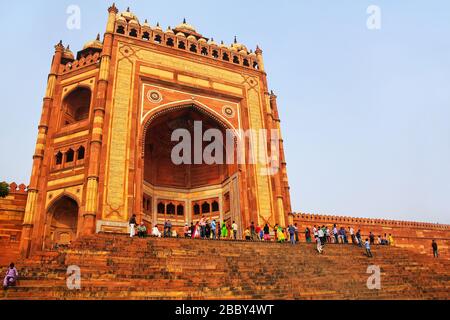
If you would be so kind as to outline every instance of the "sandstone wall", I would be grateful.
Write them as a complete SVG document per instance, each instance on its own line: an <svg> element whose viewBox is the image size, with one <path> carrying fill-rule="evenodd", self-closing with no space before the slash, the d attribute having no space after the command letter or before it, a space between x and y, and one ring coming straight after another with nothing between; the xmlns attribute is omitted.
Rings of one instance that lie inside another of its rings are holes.
<svg viewBox="0 0 450 320"><path fill-rule="evenodd" d="M20 239L22 231L22 226L27 198L26 186L22 184L18 187L16 183L10 183L10 194L5 198L0 198L0 264L4 265L13 261L18 256Z"/></svg>
<svg viewBox="0 0 450 320"><path fill-rule="evenodd" d="M450 259L450 225L446 225L427 223L400 221L377 219L370 219L346 217L319 215L301 213L293 215L293 220L298 226L302 233L308 226L311 230L314 225L325 225L331 228L335 223L339 227L345 227L348 232L348 227L352 227L356 230L361 229L363 237L368 237L369 233L373 232L376 237L381 236L392 234L394 238L395 245L403 248L410 249L422 254L432 255L431 243L434 238L437 242L441 256ZM301 236L301 241L305 242L305 237Z"/></svg>

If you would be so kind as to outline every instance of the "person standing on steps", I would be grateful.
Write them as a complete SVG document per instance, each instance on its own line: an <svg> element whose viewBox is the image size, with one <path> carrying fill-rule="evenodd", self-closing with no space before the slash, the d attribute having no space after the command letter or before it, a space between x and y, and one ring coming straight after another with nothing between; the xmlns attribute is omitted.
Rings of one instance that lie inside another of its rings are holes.
<svg viewBox="0 0 450 320"><path fill-rule="evenodd" d="M280 243L284 243L286 239L286 237L285 237L283 228L280 226L278 226L277 235L277 241Z"/></svg>
<svg viewBox="0 0 450 320"><path fill-rule="evenodd" d="M261 229L261 228L258 224L255 228L256 239L255 237L255 239L259 241L263 239L260 237Z"/></svg>
<svg viewBox="0 0 450 320"><path fill-rule="evenodd" d="M254 222L251 222L250 230L251 232L252 241L255 241L256 239L256 230Z"/></svg>
<svg viewBox="0 0 450 320"><path fill-rule="evenodd" d="M168 220L167 223L167 231L168 237L172 237L172 224L170 220Z"/></svg>
<svg viewBox="0 0 450 320"><path fill-rule="evenodd" d="M392 235L393 234L389 234L389 239L388 237L389 244L390 246L394 246L394 239Z"/></svg>
<svg viewBox="0 0 450 320"><path fill-rule="evenodd" d="M205 238L206 228L205 216L201 216L203 217L200 220L200 236L203 240Z"/></svg>
<svg viewBox="0 0 450 320"><path fill-rule="evenodd" d="M208 220L206 222L206 227L205 231L206 229L205 233L206 239L210 240L211 238L211 226Z"/></svg>
<svg viewBox="0 0 450 320"><path fill-rule="evenodd" d="M278 242L278 224L279 223L275 224L273 231L274 231L274 236L275 242Z"/></svg>
<svg viewBox="0 0 450 320"><path fill-rule="evenodd" d="M290 241L291 244L294 245L296 244L295 237L295 227L291 224L288 228L289 235Z"/></svg>
<svg viewBox="0 0 450 320"><path fill-rule="evenodd" d="M227 237L231 240L233 236L232 227L232 226L229 221L227 224Z"/></svg>
<svg viewBox="0 0 450 320"><path fill-rule="evenodd" d="M16 268L15 267L14 263L11 263L8 269L5 277L3 282L3 286L4 290L5 290L12 286L15 286L18 278L18 273Z"/></svg>
<svg viewBox="0 0 450 320"><path fill-rule="evenodd" d="M323 254L323 247L321 241L319 237L317 237L315 238L316 244L316 248L319 254Z"/></svg>
<svg viewBox="0 0 450 320"><path fill-rule="evenodd" d="M133 214L129 221L130 231L130 236L132 239L135 235L135 228L137 223L136 220L136 216L137 215Z"/></svg>
<svg viewBox="0 0 450 320"><path fill-rule="evenodd" d="M300 239L299 241L299 233L298 224L296 223L294 224L295 232L295 239L296 243L299 243Z"/></svg>
<svg viewBox="0 0 450 320"><path fill-rule="evenodd" d="M217 239L220 240L221 236L221 227L220 220L217 224Z"/></svg>
<svg viewBox="0 0 450 320"><path fill-rule="evenodd" d="M191 222L190 231L190 236L193 240L195 233L195 226L193 222Z"/></svg>
<svg viewBox="0 0 450 320"><path fill-rule="evenodd" d="M367 257L372 258L373 256L371 252L370 242L368 238L367 238L365 242L365 245Z"/></svg>
<svg viewBox="0 0 450 320"><path fill-rule="evenodd" d="M371 230L369 235L370 243L372 245L376 244L375 243L375 236L372 232Z"/></svg>
<svg viewBox="0 0 450 320"><path fill-rule="evenodd" d="M216 220L213 220L211 224L211 231L213 240L217 239L216 238L216 229L217 225L216 224Z"/></svg>
<svg viewBox="0 0 450 320"><path fill-rule="evenodd" d="M337 226L338 225L334 224L333 229L333 234L335 239L335 243L337 244L339 243L338 239L339 239L338 235L338 231Z"/></svg>
<svg viewBox="0 0 450 320"><path fill-rule="evenodd" d="M362 247L362 243L361 230L358 230L356 234L357 243L359 247Z"/></svg>
<svg viewBox="0 0 450 320"><path fill-rule="evenodd" d="M270 241L270 228L268 224L266 223L264 227L264 240L266 241Z"/></svg>
<svg viewBox="0 0 450 320"><path fill-rule="evenodd" d="M200 237L200 226L198 221L195 226L194 237L194 239L199 239Z"/></svg>
<svg viewBox="0 0 450 320"><path fill-rule="evenodd" d="M232 226L233 236L234 240L238 240L237 239L238 225L237 224L234 220Z"/></svg>
<svg viewBox="0 0 450 320"><path fill-rule="evenodd" d="M319 228L317 232L318 235L317 236L320 241L323 247L324 243L325 244L323 240L324 240L324 234L323 229L319 227Z"/></svg>
<svg viewBox="0 0 450 320"><path fill-rule="evenodd" d="M228 235L228 231L227 226L225 222L225 220L222 224L221 237L225 240L227 239Z"/></svg>
<svg viewBox="0 0 450 320"><path fill-rule="evenodd" d="M264 233L263 228L260 228L259 236L260 240L260 241L264 241Z"/></svg>
<svg viewBox="0 0 450 320"><path fill-rule="evenodd" d="M433 254L434 258L439 258L438 247L438 245L436 241L434 240L433 239L432 244Z"/></svg>
<svg viewBox="0 0 450 320"><path fill-rule="evenodd" d="M313 233L315 241L319 236L318 230L317 229L315 225L313 228Z"/></svg>
<svg viewBox="0 0 450 320"><path fill-rule="evenodd" d="M310 243L312 242L311 239L311 232L308 226L305 231L305 235L306 243Z"/></svg>
<svg viewBox="0 0 450 320"><path fill-rule="evenodd" d="M330 243L332 242L331 236L331 232L328 226L326 228L326 239L327 241L325 242Z"/></svg>
<svg viewBox="0 0 450 320"><path fill-rule="evenodd" d="M167 219L164 223L163 236L166 237L167 237L167 236L168 230L167 232L168 227L168 223Z"/></svg>
<svg viewBox="0 0 450 320"><path fill-rule="evenodd" d="M184 233L184 237L186 238L189 238L189 229L190 229L187 222L186 224L185 222L184 231L183 229Z"/></svg>
<svg viewBox="0 0 450 320"><path fill-rule="evenodd" d="M352 240L352 244L354 244L355 246L356 242L356 239L353 227L349 227L349 232Z"/></svg>

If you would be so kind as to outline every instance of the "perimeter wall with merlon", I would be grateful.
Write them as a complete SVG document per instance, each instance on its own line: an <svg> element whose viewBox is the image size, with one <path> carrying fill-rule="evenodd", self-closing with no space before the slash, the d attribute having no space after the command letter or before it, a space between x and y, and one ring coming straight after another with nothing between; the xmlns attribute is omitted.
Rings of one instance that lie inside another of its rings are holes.
<svg viewBox="0 0 450 320"><path fill-rule="evenodd" d="M432 256L432 249L431 245L433 239L437 241L441 257L450 259L450 225L416 222L401 221L378 219L373 219L359 218L299 213L292 215L293 223L297 223L302 236L300 242L305 242L304 231L308 226L311 230L314 225L320 226L324 225L331 228L336 223L338 228L345 227L348 235L348 227L353 227L356 231L360 229L364 238L367 238L370 232L373 232L376 238L380 235L382 236L391 234L394 238L394 245L400 247L412 250L419 253Z"/></svg>

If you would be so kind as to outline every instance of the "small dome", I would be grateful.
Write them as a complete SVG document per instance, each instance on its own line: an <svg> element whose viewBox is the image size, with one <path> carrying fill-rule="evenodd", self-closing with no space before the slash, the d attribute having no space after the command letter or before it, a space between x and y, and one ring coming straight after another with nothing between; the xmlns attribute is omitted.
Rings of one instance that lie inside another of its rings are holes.
<svg viewBox="0 0 450 320"><path fill-rule="evenodd" d="M98 33L96 40L90 41L85 44L83 48L83 50L90 48L103 50L103 44L100 40L100 36Z"/></svg>
<svg viewBox="0 0 450 320"><path fill-rule="evenodd" d="M181 32L179 32L175 35L178 37L182 38L186 38L185 34Z"/></svg>
<svg viewBox="0 0 450 320"><path fill-rule="evenodd" d="M237 38L236 36L234 39L234 44L233 42L232 47L236 49L236 51L240 51L245 50L247 53L248 51L245 45L244 45L240 43L238 43Z"/></svg>
<svg viewBox="0 0 450 320"><path fill-rule="evenodd" d="M195 33L197 33L195 28L191 25L186 22L186 19L184 19L182 24L179 25L175 28L181 30L185 30Z"/></svg>
<svg viewBox="0 0 450 320"><path fill-rule="evenodd" d="M145 19L144 23L142 24L143 28L145 26L146 27L150 27L150 24L149 24L147 19Z"/></svg>
<svg viewBox="0 0 450 320"><path fill-rule="evenodd" d="M196 42L197 40L195 36L191 35L190 34L187 38L187 40Z"/></svg>
<svg viewBox="0 0 450 320"><path fill-rule="evenodd" d="M155 30L163 32L161 31L163 31L161 27L160 26L159 22L158 22L155 28Z"/></svg>
<svg viewBox="0 0 450 320"><path fill-rule="evenodd" d="M256 55L252 50L249 55L249 57L256 57Z"/></svg>
<svg viewBox="0 0 450 320"><path fill-rule="evenodd" d="M246 50L242 50L238 52L240 53L240 54L245 56L249 54L248 53Z"/></svg>
<svg viewBox="0 0 450 320"><path fill-rule="evenodd" d="M68 45L66 49L65 49L63 53L63 57L64 59L73 60L75 59L74 56L73 52L71 51L69 46Z"/></svg>
<svg viewBox="0 0 450 320"><path fill-rule="evenodd" d="M213 46L217 46L217 44L212 37L210 41L209 40L209 45Z"/></svg>
<svg viewBox="0 0 450 320"><path fill-rule="evenodd" d="M171 28L170 26L169 26L166 31L166 33L170 34L174 34L174 32Z"/></svg>
<svg viewBox="0 0 450 320"><path fill-rule="evenodd" d="M127 22L127 20L123 17L119 15L116 19L116 22L122 23L126 24Z"/></svg>
<svg viewBox="0 0 450 320"><path fill-rule="evenodd" d="M144 23L141 25L143 26L141 26L143 30L151 30L151 27L147 20L147 18Z"/></svg>
<svg viewBox="0 0 450 320"><path fill-rule="evenodd" d="M133 19L129 21L129 24L132 25L139 26L139 22L137 20Z"/></svg>
<svg viewBox="0 0 450 320"><path fill-rule="evenodd" d="M227 45L226 46L222 40L220 47L225 49L229 49L229 47Z"/></svg>
<svg viewBox="0 0 450 320"><path fill-rule="evenodd" d="M207 43L207 40L203 38L201 38L197 41L200 43Z"/></svg>
<svg viewBox="0 0 450 320"><path fill-rule="evenodd" d="M229 47L230 51L237 52L238 52L238 48L236 48L236 47L232 45L232 46Z"/></svg>
<svg viewBox="0 0 450 320"><path fill-rule="evenodd" d="M130 9L128 6L127 11L121 13L118 15L124 18L128 21L133 20L139 21L136 15L130 11Z"/></svg>

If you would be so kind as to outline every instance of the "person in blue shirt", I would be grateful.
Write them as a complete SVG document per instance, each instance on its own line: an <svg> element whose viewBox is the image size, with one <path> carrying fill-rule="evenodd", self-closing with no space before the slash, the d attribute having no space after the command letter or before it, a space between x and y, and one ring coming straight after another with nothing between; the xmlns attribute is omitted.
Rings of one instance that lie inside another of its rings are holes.
<svg viewBox="0 0 450 320"><path fill-rule="evenodd" d="M366 253L369 258L372 258L373 256L371 252L371 249L369 239L367 238L365 242Z"/></svg>
<svg viewBox="0 0 450 320"><path fill-rule="evenodd" d="M294 245L296 244L295 233L295 227L292 225L290 225L288 229L289 233L290 239L291 244Z"/></svg>

